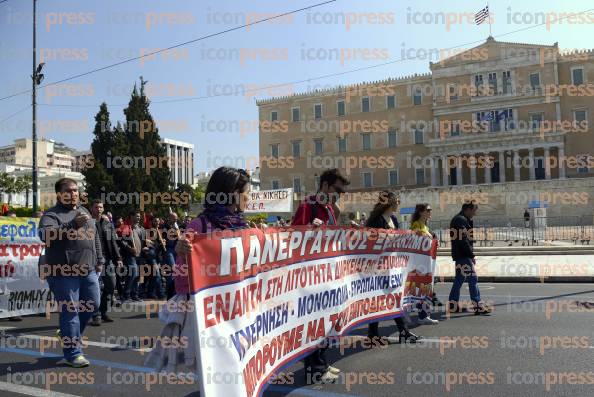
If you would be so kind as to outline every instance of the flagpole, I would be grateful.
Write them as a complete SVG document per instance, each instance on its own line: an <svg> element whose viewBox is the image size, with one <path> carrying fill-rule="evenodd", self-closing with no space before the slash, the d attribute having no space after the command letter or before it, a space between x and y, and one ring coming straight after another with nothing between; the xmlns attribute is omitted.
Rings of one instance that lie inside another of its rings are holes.
<svg viewBox="0 0 594 397"><path fill-rule="evenodd" d="M492 33L491 18L491 13L489 7L489 3L487 3L488 15L489 25L489 29L490 33L489 36L492 37Z"/></svg>

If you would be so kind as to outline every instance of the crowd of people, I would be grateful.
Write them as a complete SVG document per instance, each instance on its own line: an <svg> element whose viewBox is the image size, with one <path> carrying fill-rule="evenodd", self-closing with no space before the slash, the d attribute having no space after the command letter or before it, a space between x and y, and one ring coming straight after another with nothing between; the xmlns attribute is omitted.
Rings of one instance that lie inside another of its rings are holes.
<svg viewBox="0 0 594 397"><path fill-rule="evenodd" d="M266 224L246 221L244 213L249 196L250 177L244 170L221 166L212 175L207 185L203 212L195 218L186 216L181 223L173 211L165 219L133 210L126 219L119 217L115 219L104 211L104 204L99 200L92 201L90 211L79 205L78 186L74 180L63 178L56 183L57 205L43 213L40 223L40 238L47 244L43 262L55 270L47 280L57 303L84 301L93 305L93 312L70 311L67 304L61 304L59 336L73 342L63 346L65 363L73 367L84 367L89 365L81 349L81 338L87 323L97 326L114 320L109 316L109 306L146 299L167 299L176 307L192 307L184 303L190 299L186 260L192 251L192 241L194 233L208 233L214 231L255 227L266 228ZM472 220L479 207L473 202L467 202L451 221L452 257L456 264L456 275L449 297L448 310L454 312L468 310L458 304L462 283L468 282L474 313L487 315L491 310L481 302L475 268L472 234ZM182 349L160 345L160 337L145 362L156 370L171 372L198 371L195 347L196 318L185 311L171 310L172 304L164 305L159 317L166 323L160 335L184 337L190 342ZM300 204L291 220L291 225L308 225L312 227L338 224L339 198L347 190L349 182L336 168L321 173L319 189ZM396 213L400 203L398 194L383 190L368 218L362 223L349 216L348 226L398 230L399 222ZM323 343L303 360L307 377L325 383L337 380L341 370L329 364L326 358L327 344ZM416 204L410 228L414 232L433 236L428 225L433 208L426 203ZM419 324L436 325L439 321L430 317L433 308L443 305L433 291L417 308ZM404 317L396 317L399 342L417 343L422 337L411 332ZM70 230L85 231L94 230L92 241L66 239L57 232ZM368 337L374 345L386 343L387 338L379 336L379 323L371 322L368 328ZM73 276L60 271L64 264L86 265L90 271L86 274Z"/></svg>

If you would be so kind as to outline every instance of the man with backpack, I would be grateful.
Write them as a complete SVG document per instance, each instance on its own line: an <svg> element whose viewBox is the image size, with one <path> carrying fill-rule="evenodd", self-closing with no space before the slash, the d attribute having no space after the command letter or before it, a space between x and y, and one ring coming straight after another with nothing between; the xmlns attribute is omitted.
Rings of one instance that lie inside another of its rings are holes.
<svg viewBox="0 0 594 397"><path fill-rule="evenodd" d="M337 207L336 203L341 194L345 193L345 186L350 184L349 180L340 174L339 169L330 169L321 174L319 184L319 188L316 194L307 197L304 202L299 205L292 222L292 225L311 225L315 227L323 225L337 225L336 211ZM325 353L327 349L327 341L322 341L318 349L314 350L311 354L304 359L306 377L310 377L317 382L328 383L334 382L338 379L339 369L328 365L325 357Z"/></svg>

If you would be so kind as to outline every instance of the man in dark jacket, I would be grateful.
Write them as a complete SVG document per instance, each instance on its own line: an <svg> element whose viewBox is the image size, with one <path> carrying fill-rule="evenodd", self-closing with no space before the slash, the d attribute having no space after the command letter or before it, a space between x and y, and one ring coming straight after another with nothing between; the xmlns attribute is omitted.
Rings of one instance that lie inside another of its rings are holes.
<svg viewBox="0 0 594 397"><path fill-rule="evenodd" d="M91 213L96 225L97 233L101 242L102 251L105 261L104 271L101 275L101 279L103 286L101 297L100 305L94 313L93 320L89 325L99 326L101 321L108 322L114 322L107 314L108 306L112 304L116 281L115 273L116 265L119 270L123 265L122 258L120 254L115 228L104 213L104 203L100 200L94 200L91 209Z"/></svg>
<svg viewBox="0 0 594 397"><path fill-rule="evenodd" d="M293 219L292 225L311 225L316 227L323 225L337 225L336 208L336 203L340 195L345 192L345 187L350 183L347 178L343 177L337 168L324 171L320 177L320 184L318 192L314 195L307 197L305 201L300 204ZM321 347L315 350L304 359L305 371L308 376L307 383L331 383L337 381L340 370L327 364L325 356L327 341L320 343Z"/></svg>
<svg viewBox="0 0 594 397"><path fill-rule="evenodd" d="M98 275L104 262L100 241L96 232L95 223L86 209L79 205L79 194L77 182L67 177L56 181L55 188L58 203L54 207L46 211L40 221L39 236L46 246L44 263L40 269L40 276L45 276L55 300L60 308L60 328L58 335L62 344L65 362L69 366L79 368L89 366L89 361L84 358L82 351L83 340L82 334L99 301L99 288Z"/></svg>
<svg viewBox="0 0 594 397"><path fill-rule="evenodd" d="M140 268L143 264L144 253L148 250L147 245L147 235L146 230L141 225L142 215L137 211L133 211L130 215L130 226L127 235L123 235L122 242L122 254L126 270L123 301L142 301L139 297L139 284Z"/></svg>
<svg viewBox="0 0 594 397"><path fill-rule="evenodd" d="M475 257L473 249L473 238L472 234L473 224L473 219L478 209L478 205L473 202L463 203L461 212L456 215L451 221L450 226L451 252L452 257L455 262L455 279L449 295L449 312L460 312L464 310L458 304L460 294L460 290L464 281L468 281L471 300L473 301L475 314L485 314L490 313L490 309L481 304L480 293L478 286L478 280L475 268Z"/></svg>

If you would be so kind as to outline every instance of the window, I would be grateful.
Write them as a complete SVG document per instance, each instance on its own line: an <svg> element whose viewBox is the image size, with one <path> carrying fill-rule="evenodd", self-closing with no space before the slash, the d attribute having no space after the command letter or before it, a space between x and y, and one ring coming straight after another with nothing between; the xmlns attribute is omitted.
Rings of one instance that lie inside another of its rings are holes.
<svg viewBox="0 0 594 397"><path fill-rule="evenodd" d="M347 138L345 137L340 138L339 136L338 141L338 151L339 153L343 153L347 151Z"/></svg>
<svg viewBox="0 0 594 397"><path fill-rule="evenodd" d="M389 130L388 131L388 138L387 140L388 144L388 148L395 148L397 145L397 135L396 130L392 129L391 129Z"/></svg>
<svg viewBox="0 0 594 397"><path fill-rule="evenodd" d="M292 144L292 154L294 158L299 158L300 156L300 141L293 141Z"/></svg>
<svg viewBox="0 0 594 397"><path fill-rule="evenodd" d="M345 103L342 99L341 101L337 101L337 116L343 116L346 114L345 109Z"/></svg>
<svg viewBox="0 0 594 397"><path fill-rule="evenodd" d="M278 120L278 112L276 111L271 111L270 116L270 120L273 122Z"/></svg>
<svg viewBox="0 0 594 397"><path fill-rule="evenodd" d="M459 136L460 134L460 121L452 121L451 126L450 136Z"/></svg>
<svg viewBox="0 0 594 397"><path fill-rule="evenodd" d="M514 129L515 129L515 127L514 114L513 109L510 108L505 110L499 111L499 119L504 121L503 122L503 129L506 131L510 131Z"/></svg>
<svg viewBox="0 0 594 397"><path fill-rule="evenodd" d="M494 73L489 73L488 76L489 91L488 95L496 95L497 93L497 74L493 72Z"/></svg>
<svg viewBox="0 0 594 397"><path fill-rule="evenodd" d="M425 184L425 170L422 168L418 168L420 169L416 169L416 183L417 185L421 185Z"/></svg>
<svg viewBox="0 0 594 397"><path fill-rule="evenodd" d="M293 180L293 189L294 193L301 193L301 181L299 177L294 177Z"/></svg>
<svg viewBox="0 0 594 397"><path fill-rule="evenodd" d="M417 129L415 129L414 134L414 143L417 144L423 144L424 140L423 139L423 130Z"/></svg>
<svg viewBox="0 0 594 397"><path fill-rule="evenodd" d="M322 106L321 104L318 104L314 105L314 118L317 119L321 119L322 117Z"/></svg>
<svg viewBox="0 0 594 397"><path fill-rule="evenodd" d="M272 190L276 190L280 189L280 184L278 180L272 180L271 183L271 188Z"/></svg>
<svg viewBox="0 0 594 397"><path fill-rule="evenodd" d="M449 84L448 87L448 104L450 101L454 101L458 99L458 93L457 86L454 84Z"/></svg>
<svg viewBox="0 0 594 397"><path fill-rule="evenodd" d="M499 124L500 116L499 111L495 110L497 111L490 111L489 130L491 132L499 132L500 130L500 122Z"/></svg>
<svg viewBox="0 0 594 397"><path fill-rule="evenodd" d="M271 156L274 158L278 158L279 156L279 144L274 144L270 145L271 152Z"/></svg>
<svg viewBox="0 0 594 397"><path fill-rule="evenodd" d="M391 96L387 96L387 108L390 109L394 109L395 107L395 96L393 95L389 95Z"/></svg>
<svg viewBox="0 0 594 397"><path fill-rule="evenodd" d="M397 186L398 184L398 174L397 170L390 170L388 176L389 182L389 186Z"/></svg>
<svg viewBox="0 0 594 397"><path fill-rule="evenodd" d="M363 134L362 135L362 140L363 150L371 150L371 134L369 133L365 133Z"/></svg>
<svg viewBox="0 0 594 397"><path fill-rule="evenodd" d="M530 74L530 85L533 90L536 90L540 85L540 74L537 72Z"/></svg>
<svg viewBox="0 0 594 397"><path fill-rule="evenodd" d="M533 131L539 131L543 120L543 115L541 114L532 114L530 117L531 123L531 127Z"/></svg>
<svg viewBox="0 0 594 397"><path fill-rule="evenodd" d="M321 138L316 138L318 139L314 139L314 151L315 155L322 155L323 153L323 139Z"/></svg>
<svg viewBox="0 0 594 397"><path fill-rule="evenodd" d="M370 100L368 97L364 97L361 101L361 111L364 112L369 112L370 110Z"/></svg>
<svg viewBox="0 0 594 397"><path fill-rule="evenodd" d="M587 121L587 117L586 110L574 110L574 127L579 129L580 128L587 128L588 124Z"/></svg>
<svg viewBox="0 0 594 397"><path fill-rule="evenodd" d="M575 85L580 85L584 84L583 68L579 67L581 68L573 68L572 71L572 84Z"/></svg>
<svg viewBox="0 0 594 397"><path fill-rule="evenodd" d="M422 101L422 92L420 87L416 87L414 90L413 97L413 104L416 105L421 105Z"/></svg>
<svg viewBox="0 0 594 397"><path fill-rule="evenodd" d="M297 106L297 108L292 108L292 121L294 122L298 122L300 119L300 110Z"/></svg>
<svg viewBox="0 0 594 397"><path fill-rule="evenodd" d="M483 77L482 75L475 75L474 83L475 85L476 92L476 96L482 95Z"/></svg>
<svg viewBox="0 0 594 397"><path fill-rule="evenodd" d="M371 188L373 185L372 177L372 173L370 172L363 172L362 175L363 183L363 187L367 188Z"/></svg>
<svg viewBox="0 0 594 397"><path fill-rule="evenodd" d="M503 82L503 94L511 94L512 90L511 71L504 71L502 76Z"/></svg>

